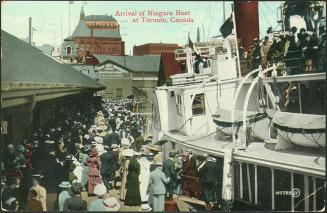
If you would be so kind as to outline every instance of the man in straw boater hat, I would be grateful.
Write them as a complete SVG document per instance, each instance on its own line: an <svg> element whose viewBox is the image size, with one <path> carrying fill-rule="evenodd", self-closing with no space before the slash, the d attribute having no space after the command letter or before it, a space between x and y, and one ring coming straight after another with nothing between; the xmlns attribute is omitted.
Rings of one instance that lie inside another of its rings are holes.
<svg viewBox="0 0 327 213"><path fill-rule="evenodd" d="M162 160L158 159L157 160L153 162L156 167L150 174L149 183L149 204L152 205L153 211L164 211L165 209L164 207L166 190L165 183L166 185L169 181L169 177L168 179L162 170L162 166L163 166Z"/></svg>
<svg viewBox="0 0 327 213"><path fill-rule="evenodd" d="M104 202L103 204L104 198L104 197L107 191L106 187L102 182L101 184L97 184L94 189L94 194L98 196L96 199L91 202L89 206L88 211L104 211L105 209Z"/></svg>
<svg viewBox="0 0 327 213"><path fill-rule="evenodd" d="M59 185L59 186L62 190L58 196L58 207L59 211L63 211L64 205L64 204L66 200L67 199L71 197L70 193L67 191L71 188L71 184L67 181L62 181Z"/></svg>
<svg viewBox="0 0 327 213"><path fill-rule="evenodd" d="M71 187L72 197L67 199L66 200L64 204L63 211L87 211L87 202L81 198L81 195L82 187L80 183L73 183Z"/></svg>
<svg viewBox="0 0 327 213"><path fill-rule="evenodd" d="M47 201L46 203L47 197L47 192L45 188L40 185L40 179L44 177L40 173L36 173L32 175L32 186L29 191L28 196L28 200L32 199L31 189L37 192L37 195L36 200L37 200L41 201L42 205L43 211L47 211Z"/></svg>

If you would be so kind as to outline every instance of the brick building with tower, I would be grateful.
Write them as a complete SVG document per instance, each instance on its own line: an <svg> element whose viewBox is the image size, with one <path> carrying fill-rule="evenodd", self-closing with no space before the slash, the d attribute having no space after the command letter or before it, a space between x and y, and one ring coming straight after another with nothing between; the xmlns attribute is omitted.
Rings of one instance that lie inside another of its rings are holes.
<svg viewBox="0 0 327 213"><path fill-rule="evenodd" d="M116 19L106 14L104 15L92 15L86 16L82 7L80 15L80 19L78 23L71 36L64 40L61 53L63 59L69 59L73 61L77 60L79 62L83 60L83 56L87 54L95 54L116 55L121 56L125 54L125 46L124 42L121 37L120 30L120 26ZM75 44L71 45L72 40Z"/></svg>

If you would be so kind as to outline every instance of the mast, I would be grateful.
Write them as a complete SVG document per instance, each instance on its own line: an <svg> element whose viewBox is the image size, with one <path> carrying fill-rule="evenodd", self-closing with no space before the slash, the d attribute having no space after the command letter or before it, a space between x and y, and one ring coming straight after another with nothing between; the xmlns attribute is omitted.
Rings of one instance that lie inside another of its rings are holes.
<svg viewBox="0 0 327 213"><path fill-rule="evenodd" d="M225 11L225 1L223 1L223 24L226 20Z"/></svg>
<svg viewBox="0 0 327 213"><path fill-rule="evenodd" d="M70 36L70 2L69 5L69 32L68 36Z"/></svg>
<svg viewBox="0 0 327 213"><path fill-rule="evenodd" d="M32 39L32 17L29 17L29 40L28 40L30 45L31 45Z"/></svg>
<svg viewBox="0 0 327 213"><path fill-rule="evenodd" d="M239 52L237 36L237 30L236 30L237 28L235 19L235 15L234 4L232 4L232 16L234 25L235 37L236 51L237 59L238 73L238 77L241 77L241 72L240 61Z"/></svg>

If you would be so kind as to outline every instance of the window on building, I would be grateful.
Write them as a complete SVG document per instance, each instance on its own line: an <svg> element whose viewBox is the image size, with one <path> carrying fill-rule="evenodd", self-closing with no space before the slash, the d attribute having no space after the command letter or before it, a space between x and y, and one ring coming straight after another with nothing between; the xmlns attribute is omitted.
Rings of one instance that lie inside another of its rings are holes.
<svg viewBox="0 0 327 213"><path fill-rule="evenodd" d="M178 115L182 116L183 112L182 99L181 95L176 95L176 100L177 114Z"/></svg>
<svg viewBox="0 0 327 213"><path fill-rule="evenodd" d="M199 94L195 95L195 97L192 104L192 114L195 115L201 115L205 114L205 98L203 93L201 94Z"/></svg>
<svg viewBox="0 0 327 213"><path fill-rule="evenodd" d="M66 46L66 53L67 55L71 55L72 51L72 47L70 46Z"/></svg>
<svg viewBox="0 0 327 213"><path fill-rule="evenodd" d="M116 90L116 99L121 99L123 95L123 90L124 89L118 88Z"/></svg>

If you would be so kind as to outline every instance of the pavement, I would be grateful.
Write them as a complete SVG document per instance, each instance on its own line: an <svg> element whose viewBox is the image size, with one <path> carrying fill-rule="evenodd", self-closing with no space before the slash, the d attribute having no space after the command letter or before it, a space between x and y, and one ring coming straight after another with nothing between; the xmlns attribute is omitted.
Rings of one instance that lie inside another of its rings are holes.
<svg viewBox="0 0 327 213"><path fill-rule="evenodd" d="M115 190L110 190L110 192L108 193L106 193L105 197L115 197L119 202L121 206L122 207L118 210L121 211L130 211L134 212L139 210L140 206L125 206L123 202L119 200L119 190L117 190L113 189ZM96 196L88 196L87 192L85 190L81 195L83 199L87 201L87 203L88 207L90 203L98 197Z"/></svg>

